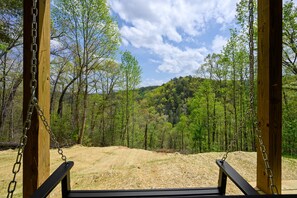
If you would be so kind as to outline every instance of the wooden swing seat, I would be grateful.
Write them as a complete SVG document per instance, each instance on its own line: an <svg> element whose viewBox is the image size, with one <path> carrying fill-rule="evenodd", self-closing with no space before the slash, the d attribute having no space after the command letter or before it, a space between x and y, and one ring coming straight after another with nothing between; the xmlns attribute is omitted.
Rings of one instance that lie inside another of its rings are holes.
<svg viewBox="0 0 297 198"><path fill-rule="evenodd" d="M34 193L31 198L43 198L47 197L56 186L61 182L62 190L62 197L65 198L69 197L74 198L82 197L89 198L104 198L109 198L113 197L118 198L134 197L132 198L147 197L210 197L235 197L233 196L226 196L225 193L226 191L227 177L231 179L233 183L245 194L237 197L292 197L296 195L259 195L257 191L240 175L225 161L223 162L220 160L216 160L216 163L219 167L219 178L217 187L197 188L188 188L166 189L157 189L135 190L71 190L70 185L70 170L75 163L71 161L61 164L49 177Z"/></svg>

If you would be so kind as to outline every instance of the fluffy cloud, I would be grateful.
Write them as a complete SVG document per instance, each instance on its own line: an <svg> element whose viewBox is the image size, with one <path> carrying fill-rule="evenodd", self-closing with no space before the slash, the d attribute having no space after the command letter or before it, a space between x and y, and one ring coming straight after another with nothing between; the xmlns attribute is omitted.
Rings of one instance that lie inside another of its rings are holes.
<svg viewBox="0 0 297 198"><path fill-rule="evenodd" d="M194 47L190 48L180 47L182 43L190 38L196 38L205 33L210 22L214 22L221 26L228 24L234 19L235 13L235 6L237 1L231 0L168 0L109 0L112 10L122 19L123 23L120 28L120 31L125 45L130 44L137 48L145 48L149 50L153 53L159 56L162 61L158 67L158 71L173 73L188 74L197 69L203 60L204 56L212 51L219 51L226 39L221 36L216 36L212 44L208 50L204 47Z"/></svg>
<svg viewBox="0 0 297 198"><path fill-rule="evenodd" d="M213 41L212 42L212 49L215 53L219 53L222 48L225 44L227 44L228 39L220 35L216 35Z"/></svg>

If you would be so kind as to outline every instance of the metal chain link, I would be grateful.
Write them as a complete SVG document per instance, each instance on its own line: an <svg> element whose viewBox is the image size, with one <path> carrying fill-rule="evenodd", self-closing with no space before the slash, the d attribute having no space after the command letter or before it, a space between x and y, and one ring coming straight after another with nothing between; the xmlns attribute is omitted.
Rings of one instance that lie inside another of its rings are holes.
<svg viewBox="0 0 297 198"><path fill-rule="evenodd" d="M268 157L266 148L263 141L262 134L259 124L256 119L255 121L254 119L252 123L253 124L253 128L255 128L256 134L259 144L259 148L261 152L265 167L266 174L268 175L269 181L269 187L272 194L278 194L278 190L274 182L272 169L271 169ZM248 4L249 14L249 34L250 38L249 42L250 54L250 61L252 65L254 62L254 11L254 2L253 0L249 0L249 6ZM253 106L254 106L254 95L251 91L251 118L255 119L255 114ZM255 84L251 83L251 90L254 90L254 85ZM253 75L254 73L253 71L249 72Z"/></svg>
<svg viewBox="0 0 297 198"><path fill-rule="evenodd" d="M254 99L254 77L254 61L255 63L254 56L254 16L254 4L253 0L249 0L248 8L249 10L249 52L250 68L250 72L249 70L250 76L250 105L251 115L250 115L252 119L255 118ZM252 125L254 131L255 128L254 121L252 122L253 126Z"/></svg>
<svg viewBox="0 0 297 198"><path fill-rule="evenodd" d="M263 161L264 161L265 171L269 179L269 187L272 194L278 194L278 190L274 182L274 178L272 170L270 166L269 160L266 148L263 141L262 135L259 124L255 119L255 113L253 109L254 101L254 94L250 93L250 101L251 107L249 111L246 112L248 113L253 120L252 123L255 128L256 132L256 136L258 140L260 152L261 152ZM250 38L249 42L250 54L250 60L253 64L254 60L254 53L253 55L254 48L254 44L253 40L254 34L254 27L253 29L254 21L254 4L253 0L249 0L248 8L249 10L249 34ZM229 153L232 149L237 139L239 129L235 134L233 139L230 144L229 144L226 152L223 156L221 160L221 161L225 161L227 158ZM254 86L252 82L251 85L252 86ZM253 87L252 88L254 91Z"/></svg>
<svg viewBox="0 0 297 198"><path fill-rule="evenodd" d="M222 158L221 161L222 162L226 161L227 157L228 159L228 154L232 151L234 146L238 139L238 135L241 130L242 132L243 125L243 121L241 121L239 128L238 128L233 137L233 138L227 148L227 149ZM246 118L249 114L251 112L247 111L244 117Z"/></svg>
<svg viewBox="0 0 297 198"><path fill-rule="evenodd" d="M254 21L254 5L253 0L249 0L248 8L249 12L249 47L250 51L249 56L250 63L254 63L254 57L253 53L254 47L253 37L254 33L253 25ZM237 130L233 138L228 146L226 153L223 156L221 160L221 161L225 161L227 159L228 155L231 151L236 141L237 141L238 133L239 130ZM254 106L254 98L252 91L250 93L250 101L251 107L250 111L247 111L245 116L251 115L251 118L255 117L254 116L253 106ZM251 86L251 90L254 90L253 86L253 82L249 85ZM241 121L240 129L241 129L243 125ZM250 75L253 75L253 72L250 71ZM253 122L252 122L253 124L255 123ZM253 127L254 129L254 124Z"/></svg>
<svg viewBox="0 0 297 198"><path fill-rule="evenodd" d="M260 128L259 124L257 123L256 127L257 137L259 144L259 148L262 155L262 158L264 162L266 175L268 176L269 180L269 187L272 194L278 194L278 190L275 184L274 183L274 178L272 170L270 166L269 160L266 148L264 144Z"/></svg>
<svg viewBox="0 0 297 198"><path fill-rule="evenodd" d="M31 126L31 120L33 113L35 107L39 116L51 138L55 143L58 149L58 153L61 155L61 159L66 162L67 159L63 152L50 127L43 112L39 106L38 101L35 95L36 94L37 82L36 77L38 61L37 56L38 46L37 41L38 31L37 14L38 16L37 0L32 0L33 2L31 13L32 13L32 22L31 27L32 25L31 35L32 39L31 48L32 55L31 62L31 71L30 90L31 94L26 115L26 118L24 122L22 135L20 139L16 160L13 166L12 172L13 174L13 178L10 182L7 189L7 198L12 198L17 184L16 177L20 170L24 151L25 147L27 143L27 133Z"/></svg>
<svg viewBox="0 0 297 198"><path fill-rule="evenodd" d="M12 171L13 175L13 179L10 182L8 186L7 193L7 198L12 198L17 184L16 177L19 172L21 168L21 164L25 146L26 146L27 142L27 133L31 126L31 120L34 108L33 100L35 96L37 84L36 76L37 66L37 50L38 52L37 39L38 34L37 25L37 17L38 13L37 6L37 0L33 0L33 4L31 12L32 12L32 29L31 34L32 40L31 49L32 53L31 66L31 75L30 86L31 96L29 101L29 105L27 110L26 117L23 128L23 133L21 138L20 139L17 156Z"/></svg>
<svg viewBox="0 0 297 198"><path fill-rule="evenodd" d="M43 126L44 124L46 130L49 134L51 139L55 144L58 151L58 154L61 155L61 159L66 163L67 162L67 158L64 154L62 149L61 149L60 145L51 129L51 128L45 116L43 111L40 107L38 103L37 98L32 99L34 100L34 105L40 118L43 123Z"/></svg>

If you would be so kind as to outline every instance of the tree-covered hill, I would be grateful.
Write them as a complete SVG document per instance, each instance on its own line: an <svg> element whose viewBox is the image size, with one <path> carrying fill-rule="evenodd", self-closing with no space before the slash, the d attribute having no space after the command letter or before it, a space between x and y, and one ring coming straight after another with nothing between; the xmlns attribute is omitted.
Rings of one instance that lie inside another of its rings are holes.
<svg viewBox="0 0 297 198"><path fill-rule="evenodd" d="M168 120L171 124L176 125L179 121L181 114L188 115L187 101L194 96L195 91L197 90L203 79L195 77L189 76L183 77L175 78L164 84L149 92L145 96L147 98L149 105L155 107L156 111L161 114L168 116Z"/></svg>
<svg viewBox="0 0 297 198"><path fill-rule="evenodd" d="M237 26L230 30L230 38L220 52L207 55L192 76L175 78L160 86L138 88L141 82L142 68L137 59L128 51L123 52L119 49L121 37L119 29L109 10L106 0L101 0L92 5L82 1L75 1L76 9L72 9L72 0L58 0L52 8L52 39L60 45L51 48L51 76L50 121L52 130L61 144L78 144L94 146L102 146L121 145L134 148L142 148L150 150L166 149L190 153L226 150L232 142L233 150L256 151L257 73L257 23L251 19L247 0L240 0L237 5L236 18ZM15 0L6 0L4 4L0 4L0 142L19 142L19 138L22 134L22 69L22 19L22 2L15 4ZM283 154L297 156L297 93L296 89L297 81L297 8L293 0L287 0L283 6L283 107L282 112ZM253 15L257 17L256 8ZM93 13L87 17L85 13ZM120 61L115 57L121 57Z"/></svg>

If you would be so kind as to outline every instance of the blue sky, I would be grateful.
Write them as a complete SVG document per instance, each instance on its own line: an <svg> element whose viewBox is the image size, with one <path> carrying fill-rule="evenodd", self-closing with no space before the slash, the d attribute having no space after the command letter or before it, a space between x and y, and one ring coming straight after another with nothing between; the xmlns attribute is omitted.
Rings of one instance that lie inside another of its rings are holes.
<svg viewBox="0 0 297 198"><path fill-rule="evenodd" d="M235 27L236 4L241 0L108 0L112 13L118 21L120 31L122 38L121 50L128 50L136 57L142 69L142 82L140 86L160 85L175 77L190 75L195 75L195 72L203 62L205 56L214 52L219 53L229 38L229 29ZM296 5L297 0L293 0Z"/></svg>
<svg viewBox="0 0 297 198"><path fill-rule="evenodd" d="M137 59L142 69L142 81L141 86L158 85L166 82L175 77L190 75L195 75L195 71L198 69L204 58L207 54L220 51L229 38L229 29L235 26L236 3L240 0L109 0L112 13L117 18L122 39L121 49L130 51Z"/></svg>

